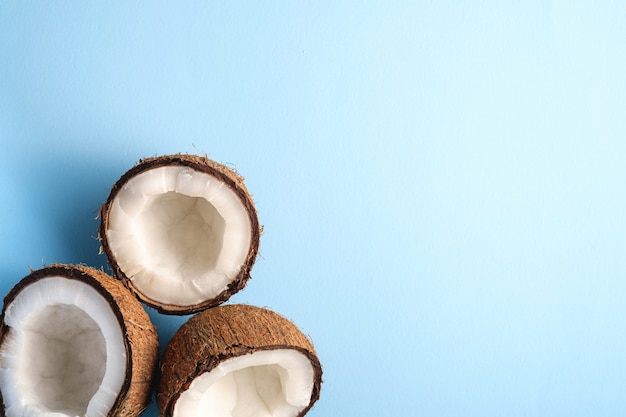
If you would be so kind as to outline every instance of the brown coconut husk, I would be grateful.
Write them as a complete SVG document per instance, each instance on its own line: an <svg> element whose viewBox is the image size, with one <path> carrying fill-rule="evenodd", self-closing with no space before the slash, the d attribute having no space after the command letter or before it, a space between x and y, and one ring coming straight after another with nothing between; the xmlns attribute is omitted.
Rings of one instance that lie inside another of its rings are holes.
<svg viewBox="0 0 626 417"><path fill-rule="evenodd" d="M157 393L157 403L161 416L171 417L175 404L182 392L188 389L193 380L202 374L210 371L226 360L258 351L280 349L294 349L304 354L310 361L314 370L314 383L309 405L300 412L299 416L305 415L319 398L322 380L322 369L311 341L288 319L268 309L238 304L221 306L207 310L194 316L175 333L165 351L161 366L161 378Z"/></svg>
<svg viewBox="0 0 626 417"><path fill-rule="evenodd" d="M148 315L139 302L128 289L117 280L100 270L81 265L55 264L32 272L11 289L4 299L4 304L0 318L1 322L0 333L0 344L2 344L5 336L12 329L5 324L4 318L7 307L23 289L41 279L54 276L80 281L87 284L97 291L109 304L116 317L123 337L126 354L126 372L125 379L109 414L110 417L132 417L137 416L146 409L150 402L158 363L158 337L157 332ZM0 392L0 415L4 416L5 406ZM113 361L118 358L108 358Z"/></svg>
<svg viewBox="0 0 626 417"><path fill-rule="evenodd" d="M226 301L234 294L244 288L250 278L250 272L256 260L262 228L259 223L255 206L253 200L244 183L244 178L228 167L203 156L184 154L175 154L148 158L140 160L138 164L126 172L113 186L108 198L100 210L100 219L99 238L101 242L101 250L106 254L115 276L123 282L141 301L154 308L161 313L181 315L195 313L219 305ZM247 256L239 272L224 291L213 298L194 305L182 305L164 304L145 295L135 288L130 278L121 270L109 245L107 235L110 208L120 189L133 177L145 171L165 166L184 166L210 175L221 181L238 195L249 216L251 227L251 234L250 245Z"/></svg>

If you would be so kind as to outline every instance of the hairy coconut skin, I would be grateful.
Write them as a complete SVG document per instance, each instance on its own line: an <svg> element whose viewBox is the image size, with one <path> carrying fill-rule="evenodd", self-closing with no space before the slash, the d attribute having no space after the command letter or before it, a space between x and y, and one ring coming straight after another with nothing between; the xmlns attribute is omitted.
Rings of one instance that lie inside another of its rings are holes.
<svg viewBox="0 0 626 417"><path fill-rule="evenodd" d="M175 154L141 159L138 164L126 172L113 186L107 200L100 209L100 219L99 238L101 242L102 248L107 257L116 277L122 281L140 300L164 314L171 314L182 315L195 313L221 304L226 301L234 294L244 288L250 278L250 272L256 260L262 228L259 223L255 206L253 200L244 183L244 178L228 167L203 156L184 154ZM223 292L213 298L191 306L183 306L161 303L143 294L135 288L130 278L120 269L109 245L107 234L110 208L120 189L133 177L145 171L166 166L184 166L210 175L218 179L232 189L240 199L249 216L251 227L250 247L246 258L238 274Z"/></svg>
<svg viewBox="0 0 626 417"><path fill-rule="evenodd" d="M286 349L294 349L304 354L310 361L314 370L314 384L309 404L300 412L299 416L305 415L319 398L322 380L322 369L311 341L288 319L268 309L239 304L216 307L195 315L175 333L165 351L161 366L161 378L157 393L157 403L161 416L172 417L174 406L181 393L188 389L192 381L200 375L211 370L225 360L263 350Z"/></svg>
<svg viewBox="0 0 626 417"><path fill-rule="evenodd" d="M82 265L75 265L53 264L53 265L34 271L18 283L5 297L1 316L0 339L1 345L11 328L4 324L5 309L22 290L29 285L41 279L54 276L62 277L83 282L91 286L107 301L117 318L122 334L125 346L126 356L126 373L124 382L109 414L110 417L135 417L145 410L150 402L158 363L158 337L157 332L148 315L139 302L128 289L117 280L100 270ZM5 410L4 401L0 392L0 416L5 417Z"/></svg>

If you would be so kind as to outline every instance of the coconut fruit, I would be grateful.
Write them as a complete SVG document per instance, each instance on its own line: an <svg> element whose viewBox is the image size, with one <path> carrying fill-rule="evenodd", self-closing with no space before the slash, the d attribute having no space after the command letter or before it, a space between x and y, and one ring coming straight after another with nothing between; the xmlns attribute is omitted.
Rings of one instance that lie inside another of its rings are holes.
<svg viewBox="0 0 626 417"><path fill-rule="evenodd" d="M161 366L161 378L157 394L157 404L162 417L196 417L212 415L224 417L288 417L303 416L319 398L322 373L321 366L311 342L292 322L278 314L267 309L245 305L223 305L205 311L194 316L175 333L165 351Z"/></svg>
<svg viewBox="0 0 626 417"><path fill-rule="evenodd" d="M138 416L146 407L150 400L152 381L158 359L158 340L156 331L140 302L119 281L99 270L83 266L61 265L56 264L33 272L18 283L5 297L1 316L0 339L0 415L10 417L71 417Z"/></svg>
<svg viewBox="0 0 626 417"><path fill-rule="evenodd" d="M145 303L165 314L188 314L221 304L246 285L258 251L260 228L253 201L240 176L229 168L205 157L178 154L144 159L124 174L115 184L100 213L101 223L99 233L103 249L115 274Z"/></svg>

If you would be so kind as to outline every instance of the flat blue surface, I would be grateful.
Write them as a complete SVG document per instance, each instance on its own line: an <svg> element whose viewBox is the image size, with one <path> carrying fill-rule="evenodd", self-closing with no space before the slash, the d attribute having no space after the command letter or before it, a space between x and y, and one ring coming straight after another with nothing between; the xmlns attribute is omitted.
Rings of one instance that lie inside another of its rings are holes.
<svg viewBox="0 0 626 417"><path fill-rule="evenodd" d="M98 253L96 213L117 178L142 157L177 152L202 153L238 168L255 199L265 231L251 282L230 301L266 306L291 318L313 338L325 371L321 398L309 416L622 416L626 414L626 24L626 6L621 2L411 2L253 2L246 4L207 2L38 2L4 1L0 3L0 289L4 294L32 268L55 262L106 266L106 258ZM164 345L185 318L163 317L151 311ZM158 415L153 405L144 416Z"/></svg>

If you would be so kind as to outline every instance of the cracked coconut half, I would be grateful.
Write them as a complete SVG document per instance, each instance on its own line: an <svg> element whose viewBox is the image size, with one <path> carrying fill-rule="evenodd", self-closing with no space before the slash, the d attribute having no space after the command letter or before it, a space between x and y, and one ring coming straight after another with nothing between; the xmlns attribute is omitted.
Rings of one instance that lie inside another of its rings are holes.
<svg viewBox="0 0 626 417"><path fill-rule="evenodd" d="M145 159L122 176L114 186L100 213L101 224L99 233L103 248L115 273L144 302L165 314L188 314L221 304L246 285L258 251L260 229L254 204L240 176L230 169L207 158L191 155L171 155Z"/></svg>
<svg viewBox="0 0 626 417"><path fill-rule="evenodd" d="M33 272L18 283L5 297L0 332L0 415L10 417L101 417L110 416L131 417L139 415L150 401L151 383L158 359L158 340L156 331L144 309L132 293L118 281L99 270L82 266L54 265Z"/></svg>
<svg viewBox="0 0 626 417"><path fill-rule="evenodd" d="M194 316L175 333L165 351L161 366L161 379L157 394L157 403L162 417L197 417L214 415L224 417L294 417L306 414L319 397L322 379L322 370L311 341L290 321L278 314L267 309L245 305L224 305L207 310Z"/></svg>

